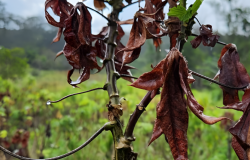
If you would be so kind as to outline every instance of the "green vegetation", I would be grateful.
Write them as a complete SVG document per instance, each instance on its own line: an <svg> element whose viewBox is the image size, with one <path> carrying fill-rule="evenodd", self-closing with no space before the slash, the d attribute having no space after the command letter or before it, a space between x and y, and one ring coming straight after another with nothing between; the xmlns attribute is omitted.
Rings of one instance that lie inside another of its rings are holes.
<svg viewBox="0 0 250 160"><path fill-rule="evenodd" d="M11 78L13 79L14 78L20 77L25 75L26 71L29 66L27 63L27 59L25 57L24 50L21 48L5 49L7 48L1 47L0 50L0 76L6 79Z"/></svg>
<svg viewBox="0 0 250 160"><path fill-rule="evenodd" d="M29 145L28 145L30 156L38 158L42 155L46 157L51 157L63 154L79 146L84 142L105 123L107 122L107 110L106 105L108 98L105 92L101 90L71 97L60 102L49 106L46 105L47 100L56 100L61 98L66 95L102 86L105 82L105 76L101 75L93 75L91 80L79 85L80 89L71 87L66 81L66 72L52 71L42 71L35 77L29 75L24 78L17 81L0 79L1 93L9 93L9 95L2 98L0 105L0 112L1 118L6 120L1 127L2 128L1 137L6 136L5 140L10 141L17 129L29 130L30 134ZM189 156L191 160L207 159L216 160L227 159L231 154L231 159L237 159L233 150L227 150L230 145L229 140L231 136L225 129L229 123L222 122L211 126L204 124L194 115L190 114L188 135L189 147ZM166 144L163 136L147 148L148 141L151 135L156 113L155 108L160 99L158 95L147 108L147 110L140 119L135 130L134 135L136 138L136 143L134 143L134 150L140 153L139 159L151 160L154 159L172 159L170 147ZM104 132L84 149L69 157L65 160L92 159L109 159L112 152L113 139L110 132ZM216 106L222 106L221 94L221 90L217 88L218 89L198 91L194 91L195 96L201 105L205 107L205 114L213 116L223 116L226 111L216 108ZM129 116L133 111L146 92L132 87L127 87L128 83L122 79L117 82L120 89L120 95L126 98L124 116L123 122L126 126ZM240 117L241 113L233 111L235 121ZM214 138L221 143L214 143ZM50 125L50 129L48 132L48 125Z"/></svg>
<svg viewBox="0 0 250 160"><path fill-rule="evenodd" d="M190 6L186 11L186 8L182 6L178 6L170 9L169 14L168 12L168 16L178 17L181 21L186 22L188 22L192 17L193 16L194 16L199 8L203 1L204 0L196 0L192 6Z"/></svg>

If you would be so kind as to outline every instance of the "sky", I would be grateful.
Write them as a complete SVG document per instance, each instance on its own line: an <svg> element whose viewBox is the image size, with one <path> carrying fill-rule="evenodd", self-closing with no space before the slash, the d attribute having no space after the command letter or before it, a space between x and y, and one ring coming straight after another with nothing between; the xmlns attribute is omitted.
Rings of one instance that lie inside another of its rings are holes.
<svg viewBox="0 0 250 160"><path fill-rule="evenodd" d="M45 14L44 9L44 4L45 0L1 0L5 5L7 12L24 17L26 17L39 16L44 17ZM210 4L216 0L204 0L200 8L199 7L198 13L199 13L197 17L202 24L210 24L213 26L213 30L221 33L225 33L227 29L227 27L224 22L222 17L219 15L222 13L216 13L216 9ZM92 31L94 34L98 33L101 29L101 28L107 24L106 20L96 13L92 11L90 11L92 15ZM120 12L120 17L119 15L120 20L125 20L133 18L133 17L135 13L138 9L138 4L134 4L129 7L125 8L121 14ZM234 0L237 2L235 5L244 7L245 6L250 6L250 2L246 2L250 0ZM94 8L93 4L93 0L87 0L83 3L88 6ZM111 8L109 7L102 12L105 16L111 12ZM123 26L124 30L126 31L130 31L131 27L131 25L125 25L127 26ZM68 0L71 4L75 4L82 0ZM193 4L195 0L187 0L188 7L192 2ZM166 6L164 10L166 14L168 11L168 6ZM228 10L229 6L224 6L223 10ZM223 0L219 1L216 2L220 2L223 7ZM141 6L144 6L144 2L141 2ZM53 14L51 10L48 11L53 15ZM196 24L197 26L195 27L199 28L198 24Z"/></svg>

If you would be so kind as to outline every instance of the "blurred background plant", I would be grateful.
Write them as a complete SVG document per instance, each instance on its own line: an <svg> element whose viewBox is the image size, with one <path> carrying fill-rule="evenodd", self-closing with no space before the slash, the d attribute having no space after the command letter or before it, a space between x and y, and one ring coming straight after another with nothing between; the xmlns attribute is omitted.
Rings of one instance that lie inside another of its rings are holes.
<svg viewBox="0 0 250 160"><path fill-rule="evenodd" d="M51 46L51 40L55 37L56 30L46 25L44 18L38 17L25 18L8 12L5 8L4 2L0 1L0 98L0 143L11 151L24 156L35 158L46 158L63 154L77 147L83 143L107 121L107 112L106 105L108 98L104 92L100 91L75 96L56 104L46 106L46 100L56 100L68 94L103 86L106 78L104 72L92 75L91 80L79 85L80 89L71 87L66 81L66 72L70 67L63 55L54 61L55 55L64 45L63 40ZM233 123L222 122L211 126L204 124L192 114L190 116L188 134L189 146L188 150L189 158L193 160L208 159L214 160L229 159L233 160L238 158L230 146L231 135L226 131ZM209 1L214 8L226 24L224 32L221 36L220 41L236 44L241 57L241 61L249 72L250 68L249 31L249 8L243 8L232 4L236 1L224 0L220 2ZM157 96L147 108L147 110L140 119L134 133L136 140L134 144L134 150L140 154L139 159L149 160L154 159L172 159L169 146L165 144L164 137L147 147L156 115L155 108L161 97ZM215 106L222 106L222 93L219 87L215 85L195 77L196 81L192 86L196 99L205 109L205 114L215 116L230 115L234 121L240 118L241 112L220 110ZM194 50L188 42L184 47L183 54L187 58L190 69L201 73L212 78L218 70L217 63L222 46L217 45L212 49L208 47L201 46ZM97 137L94 141L81 151L65 159L75 160L82 159L111 159L113 142L111 133L107 132ZM142 53L139 59L133 64L137 69L132 71L134 75L138 76L151 69L151 64L156 65L166 54L165 49L169 48L169 38L164 37L160 50L155 50L152 41L148 40L142 49ZM118 80L118 86L121 96L127 99L124 110L123 122L126 126L129 116L146 92L129 86L124 80ZM229 11L225 9L225 5L232 7ZM121 41L127 42L128 34ZM198 32L198 23L194 31ZM17 25L18 30L12 28Z"/></svg>

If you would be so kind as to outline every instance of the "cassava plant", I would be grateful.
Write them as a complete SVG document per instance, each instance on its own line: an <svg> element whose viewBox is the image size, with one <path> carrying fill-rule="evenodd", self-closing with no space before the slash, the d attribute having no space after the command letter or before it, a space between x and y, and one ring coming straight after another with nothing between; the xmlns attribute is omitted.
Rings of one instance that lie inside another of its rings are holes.
<svg viewBox="0 0 250 160"><path fill-rule="evenodd" d="M66 154L52 158L47 158L47 160L54 160L66 157L78 151L84 147L105 130L111 130L114 142L114 154L113 156L115 160L133 160L137 159L138 154L133 151L132 144L136 140L133 134L137 121L143 113L148 105L155 96L160 94L160 101L156 107L157 114L152 135L150 140L149 145L153 142L157 143L157 138L163 134L171 149L174 160L188 160L188 155L187 151L188 145L187 139L188 121L188 108L202 121L207 124L211 125L222 120L231 120L226 117L211 117L203 114L204 108L198 103L193 94L189 85L195 81L192 74L219 85L223 93L223 109L234 109L243 112L242 118L228 131L233 135L232 146L240 160L250 160L250 119L249 115L250 107L250 90L249 88L250 78L245 68L240 62L239 56L236 45L231 43L227 44L219 41L219 36L213 34L211 25L202 25L196 18L197 12L203 0L197 0L187 8L186 4L186 0L145 0L145 7L140 7L140 1L125 0L129 5L124 5L122 0L94 0L94 4L97 10L91 8L80 2L75 5L70 4L67 0L45 0L45 15L48 23L58 28L58 33L52 42L58 42L62 34L64 35L65 45L62 51L57 54L56 57L64 55L72 67L68 72L67 79L68 83L74 87L83 82L89 79L91 70L96 69L98 72L105 68L106 72L107 80L103 87L97 88L83 92L69 95L57 101L48 101L47 104L56 103L71 96L97 90L103 90L107 91L109 98L109 102L107 102L108 122L99 130L86 142L76 149ZM195 50L201 43L205 46L213 47L217 44L223 45L218 62L218 66L219 70L214 79L206 77L189 69L186 59L181 53L184 45L191 45ZM160 61L151 71L144 73L138 78L132 76L130 70L135 68L128 65L140 56L141 48L147 39L152 39L155 47L157 48L161 45L163 36L169 36L170 40L170 46L163 46L170 49L165 58ZM130 82L132 87L147 90L148 92L135 108L124 131L121 121L123 110L118 88L116 84L120 77ZM108 21L108 25L103 27L99 34L95 35L91 33L91 22L92 18L89 10L93 10ZM125 21L119 21L119 14L125 8L135 3L139 3L139 7L133 18ZM121 39L125 34L121 26L124 24L131 24L132 26L126 46L122 44ZM105 8L107 4L112 6L112 11L107 17L97 11ZM192 28L195 23L195 19L199 22L200 26L200 35L192 34ZM10 155L23 160L32 160L31 158L27 158L14 154L0 146L1 150ZM51 8L55 14L60 17L59 23L51 16L46 9ZM70 80L75 69L80 71L79 78L75 81ZM168 19L165 17L164 8L168 2L169 6ZM197 36L190 44L186 44L187 40L189 36ZM245 92L241 102L238 94L239 89ZM102 67L97 64L97 57L103 60ZM219 77L219 81L214 80Z"/></svg>

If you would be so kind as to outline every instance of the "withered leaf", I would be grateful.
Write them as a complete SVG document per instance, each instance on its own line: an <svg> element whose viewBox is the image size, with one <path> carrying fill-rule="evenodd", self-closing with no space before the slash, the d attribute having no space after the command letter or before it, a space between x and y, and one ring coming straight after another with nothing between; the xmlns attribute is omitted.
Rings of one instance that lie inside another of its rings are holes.
<svg viewBox="0 0 250 160"><path fill-rule="evenodd" d="M160 88L163 84L163 67L165 64L165 59L164 59L158 63L153 69L152 71L148 72L145 73L140 76L135 82L131 84L131 86L142 89L149 90L149 91L154 90Z"/></svg>
<svg viewBox="0 0 250 160"><path fill-rule="evenodd" d="M156 6L163 1L161 0L151 0L151 3L155 5Z"/></svg>
<svg viewBox="0 0 250 160"><path fill-rule="evenodd" d="M233 136L231 144L233 148L234 149L237 156L238 156L239 160L248 160L246 152L239 143L237 139L238 138L236 138Z"/></svg>
<svg viewBox="0 0 250 160"><path fill-rule="evenodd" d="M130 70L131 69L136 69L134 67L127 65L122 66L122 64L118 62L115 61L115 67L116 71L120 74L124 74L127 75L132 76L132 74ZM125 77L120 77L132 83L134 82L134 79L133 78Z"/></svg>
<svg viewBox="0 0 250 160"><path fill-rule="evenodd" d="M133 24L134 20L135 19L127 19L129 20L122 21L118 21L116 22L120 25L129 24Z"/></svg>
<svg viewBox="0 0 250 160"><path fill-rule="evenodd" d="M56 36L53 40L52 43L54 43L60 41L61 36L63 31L63 28L58 28L58 31Z"/></svg>
<svg viewBox="0 0 250 160"><path fill-rule="evenodd" d="M174 159L187 159L187 138L188 118L188 114L186 106L186 100L184 97L184 93L180 84L179 65L180 58L179 53L176 49L175 51L170 51L165 62L163 72L164 76L164 80L163 89L161 93L161 100L157 110L157 118L156 123L154 129L158 129L159 127L163 130L161 132L154 130L150 143L160 135L160 133L164 133L168 140L171 150Z"/></svg>
<svg viewBox="0 0 250 160"><path fill-rule="evenodd" d="M144 13L137 12L134 17L134 18L133 22L130 20L125 21L121 22L117 22L117 23L122 24L129 24L133 23L132 27L129 38L128 42L125 48L118 51L117 56L118 57L122 57L121 60L123 64L127 64L132 62L139 57L141 46L145 43L146 39L152 39L154 40L154 44L157 48L161 43L161 41L160 37L165 35L169 32L168 31L161 28L158 21L161 21L160 17L163 17L159 15L157 20L155 19L156 15L160 10L161 12L163 7L166 3L167 2L161 3L160 8L156 11L152 4L149 0L146 0L145 7L140 9L139 11L144 11Z"/></svg>
<svg viewBox="0 0 250 160"><path fill-rule="evenodd" d="M174 33L176 32L172 33L172 32L169 34L170 38L170 49L171 49L175 47L176 47L177 42L177 38L179 35L179 33Z"/></svg>
<svg viewBox="0 0 250 160"><path fill-rule="evenodd" d="M222 50L221 55L218 61L218 66L220 70L219 78L219 82L229 86L236 87L242 87L247 86L250 82L250 78L245 68L240 62L239 55L237 51L236 46L233 44L227 44ZM221 87L223 91L223 104L226 105L232 104L238 102L239 102L238 91L238 90L226 88L227 87Z"/></svg>
<svg viewBox="0 0 250 160"><path fill-rule="evenodd" d="M48 22L49 23L54 26L61 28L65 27L64 26L64 20L68 17L70 12L73 7L73 5L68 2L66 1L68 0L46 0L45 3L45 16ZM55 15L60 16L60 22L58 22L49 14L47 10L50 7L53 11Z"/></svg>
<svg viewBox="0 0 250 160"><path fill-rule="evenodd" d="M98 10L104 10L102 9L106 8L106 6L103 1L99 0L94 0L94 7Z"/></svg>
<svg viewBox="0 0 250 160"><path fill-rule="evenodd" d="M160 46L162 43L162 42L161 38L153 38L153 43L156 48Z"/></svg>
<svg viewBox="0 0 250 160"><path fill-rule="evenodd" d="M54 26L59 27L58 30L56 37L53 39L52 43L57 42L60 40L63 30L63 29L65 26L64 22L69 16L70 12L73 7L73 5L68 2L66 1L68 0L46 0L45 3L45 16L49 24L53 25ZM58 22L51 16L47 10L49 7L53 10L54 14L55 14L60 17L60 21Z"/></svg>
<svg viewBox="0 0 250 160"><path fill-rule="evenodd" d="M249 106L250 102L250 89L247 89L244 94L241 102L239 102L233 103L223 107L219 107L219 108L224 109L233 109L235 110L244 112L247 107Z"/></svg>
<svg viewBox="0 0 250 160"><path fill-rule="evenodd" d="M117 35L116 40L117 46L115 52L115 67L116 71L120 74L123 74L132 76L132 74L130 71L130 69L134 69L135 68L127 65L124 65L122 68L122 54L125 52L121 52L120 54L120 58L117 54L118 51L126 47L120 42L122 37L123 37L125 33L120 25L118 23L117 31L118 29L118 37ZM103 27L101 31L98 35L97 35L92 36L97 40L95 44L95 46L97 50L97 56L100 58L104 60L105 58L105 56L107 45L105 41L108 35L109 27L107 26L105 27ZM121 77L124 79L130 82L134 82L134 80L133 78L125 77Z"/></svg>
<svg viewBox="0 0 250 160"><path fill-rule="evenodd" d="M250 106L248 106L246 110L244 112L242 116L238 122L233 127L229 129L229 132L236 138L238 142L244 150L248 149L250 146L249 142L248 144L249 138L248 134L249 135L248 131L249 133L250 121Z"/></svg>
<svg viewBox="0 0 250 160"><path fill-rule="evenodd" d="M158 119L156 119L155 122L153 132L153 134L148 145L149 145L155 140L160 137L163 133L163 131L160 124L160 120ZM160 103L158 103L156 108L156 112L158 110L159 106Z"/></svg>
<svg viewBox="0 0 250 160"><path fill-rule="evenodd" d="M191 41L190 41L193 48L197 48L200 44L202 41L204 46L209 46L214 47L216 43L217 43L220 36L219 37L216 33L216 35L213 35L212 30L212 26L210 25L202 25L199 30L200 31L200 35Z"/></svg>
<svg viewBox="0 0 250 160"><path fill-rule="evenodd" d="M73 46L78 44L80 42L83 45L88 44L86 45L90 45L91 43L91 22L92 18L91 15L84 4L82 3L77 3L71 11L70 16L65 22L66 26L64 33L65 39L65 41ZM77 43L74 41L80 41ZM74 38L78 40L73 40ZM71 44L75 43L74 44L74 45ZM79 14L78 12L79 9Z"/></svg>
<svg viewBox="0 0 250 160"><path fill-rule="evenodd" d="M141 23L139 19L138 18L138 22L136 22L137 17L136 19L135 17L134 21L130 34L128 42L126 46L126 48L119 50L117 54L119 58L120 57L121 57L120 53L121 54L122 54L122 61L123 64L127 64L132 62L139 57L141 46L145 43L146 39L146 30L143 30L141 34L140 31L140 26L139 26ZM137 52L132 52L135 50L137 50ZM123 53L121 52L125 52Z"/></svg>
<svg viewBox="0 0 250 160"><path fill-rule="evenodd" d="M187 105L194 114L206 124L212 124L227 118L223 117L217 118L204 115L203 112L203 108L195 99L191 91L188 80L188 76L189 76L187 64L184 58L177 48L173 48L168 54L165 60L163 67L163 73L164 79L163 88L161 94L161 99L159 104L157 107L157 120L156 118L153 134L150 143L151 143L156 139L163 133L164 133L167 139L171 149L174 159L187 159L187 136L188 118ZM187 96L187 100L185 99L184 94Z"/></svg>
<svg viewBox="0 0 250 160"><path fill-rule="evenodd" d="M74 69L82 69L82 73L81 74L76 82L72 82L70 78L70 77L73 73L73 71L71 70L69 71L68 76L68 83L72 85L72 86L76 86L76 85L81 83L89 79L90 75L90 70L93 69L101 70L101 67L98 66L96 58L96 52L97 52L95 48L87 45L81 45L79 48L75 49L68 44L66 42L63 52L69 63L73 68Z"/></svg>
<svg viewBox="0 0 250 160"><path fill-rule="evenodd" d="M189 85L188 78L189 77L187 64L186 63L184 59L181 61L180 62L180 68L179 72L181 79L180 77L180 82L183 90L187 97L187 104L192 112L201 120L205 123L210 125L218 122L224 119L228 119L225 117L218 117L220 118L215 117L211 117L203 114L204 108L198 103L193 94Z"/></svg>
<svg viewBox="0 0 250 160"><path fill-rule="evenodd" d="M57 53L55 59L60 56L63 55L63 51L61 51Z"/></svg>
<svg viewBox="0 0 250 160"><path fill-rule="evenodd" d="M143 74L133 83L129 86L133 86L133 87L142 89L150 91L153 90L157 89L161 87L162 87L163 83L164 76L163 75L163 67L165 63L166 58L162 60L154 67L153 66L153 70L149 72L147 72ZM192 75L192 74L189 73L187 79L189 84L193 83L195 80Z"/></svg>
<svg viewBox="0 0 250 160"><path fill-rule="evenodd" d="M151 0L145 0L145 4L144 8L140 8L139 11L144 11L144 13L149 14L151 14L156 12L156 10L153 6L153 4L149 1ZM149 17L154 18L154 15L149 15Z"/></svg>

